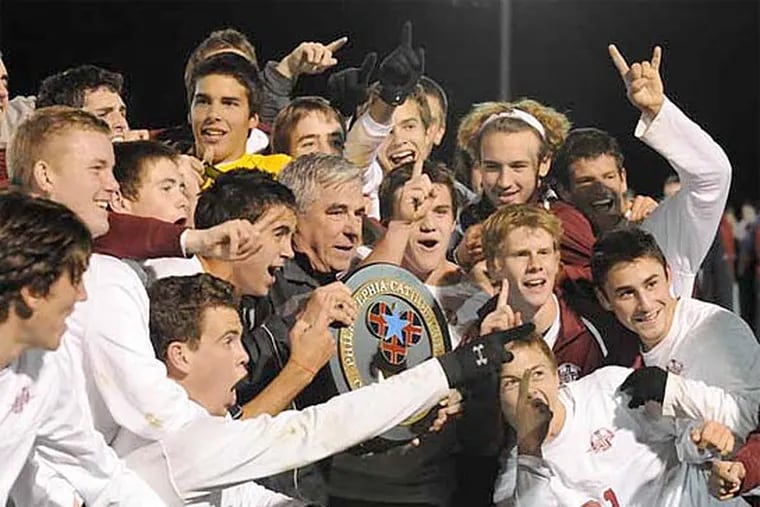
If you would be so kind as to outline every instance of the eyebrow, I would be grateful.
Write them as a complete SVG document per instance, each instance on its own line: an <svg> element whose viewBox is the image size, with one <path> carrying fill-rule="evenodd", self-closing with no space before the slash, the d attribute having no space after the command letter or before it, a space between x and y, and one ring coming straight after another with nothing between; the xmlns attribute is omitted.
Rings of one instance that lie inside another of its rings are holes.
<svg viewBox="0 0 760 507"><path fill-rule="evenodd" d="M274 230L275 233L285 232L286 233L291 232L293 229L288 225L278 225Z"/></svg>
<svg viewBox="0 0 760 507"><path fill-rule="evenodd" d="M215 340L218 342L222 341L230 336L230 335L239 336L241 335L241 331L239 329L235 328L236 329L230 329L226 331L220 336Z"/></svg>
<svg viewBox="0 0 760 507"><path fill-rule="evenodd" d="M347 211L349 207L345 204L334 203L329 206L328 205L327 211Z"/></svg>
<svg viewBox="0 0 760 507"><path fill-rule="evenodd" d="M307 134L297 138L296 142L299 143L305 140L310 140L315 139L318 137L317 134Z"/></svg>

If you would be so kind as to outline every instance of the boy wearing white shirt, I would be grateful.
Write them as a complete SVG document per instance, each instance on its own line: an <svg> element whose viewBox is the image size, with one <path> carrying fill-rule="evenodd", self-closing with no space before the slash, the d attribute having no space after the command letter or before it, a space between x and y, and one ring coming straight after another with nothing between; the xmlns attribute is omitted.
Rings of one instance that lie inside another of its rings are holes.
<svg viewBox="0 0 760 507"><path fill-rule="evenodd" d="M3 411L0 415L0 454L3 464L0 474L0 505L5 505L12 486L14 495L28 484L15 484L26 460L35 452L47 457L52 468L72 484L80 498L90 505L163 505L151 490L123 465L95 430L65 364L55 360L53 351L59 347L67 318L77 302L87 299L81 278L87 266L92 242L90 232L67 208L51 202L14 193L0 194L0 240L3 246L0 256L0 396ZM66 498L69 506L76 499L72 494Z"/></svg>

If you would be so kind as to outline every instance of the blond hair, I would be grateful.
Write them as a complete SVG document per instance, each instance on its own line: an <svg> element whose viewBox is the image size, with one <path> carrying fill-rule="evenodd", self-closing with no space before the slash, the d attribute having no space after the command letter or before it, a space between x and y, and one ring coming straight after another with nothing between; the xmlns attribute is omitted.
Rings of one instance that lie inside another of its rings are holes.
<svg viewBox="0 0 760 507"><path fill-rule="evenodd" d="M20 124L11 140L8 150L7 162L9 175L13 184L23 191L28 192L34 190L34 166L39 161L45 159L47 150L51 141L73 130L79 130L100 132L109 137L111 132L107 123L90 113L83 110L64 106L52 106L36 110L33 115Z"/></svg>
<svg viewBox="0 0 760 507"><path fill-rule="evenodd" d="M571 127L571 123L565 115L534 100L525 98L515 102L488 102L477 104L461 120L457 133L457 139L458 147L464 150L475 160L481 162L481 152L480 148L482 140L486 134L493 132L515 133L525 131L534 132L541 142L541 148L539 152L539 160L543 160L547 157L553 155L562 145ZM492 116L511 112L515 110L519 110L534 116L544 128L545 136L529 124L519 118L503 117L488 121Z"/></svg>
<svg viewBox="0 0 760 507"><path fill-rule="evenodd" d="M561 220L549 211L536 204L516 204L499 208L484 221L482 233L483 252L487 263L492 264L497 257L501 254L503 242L511 231L521 227L525 227L533 229L542 229L548 232L553 238L555 250L559 250L560 242L563 231Z"/></svg>

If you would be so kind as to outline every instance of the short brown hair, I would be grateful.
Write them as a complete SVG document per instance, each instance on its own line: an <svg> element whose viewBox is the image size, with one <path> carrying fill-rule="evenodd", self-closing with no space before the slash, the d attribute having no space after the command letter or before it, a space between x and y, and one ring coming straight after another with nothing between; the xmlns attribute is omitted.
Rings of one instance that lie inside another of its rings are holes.
<svg viewBox="0 0 760 507"><path fill-rule="evenodd" d="M302 96L294 99L284 108L279 112L274 121L272 127L272 149L274 153L285 153L290 154L290 137L297 123L307 115L311 113L322 113L326 118L335 120L341 127L344 139L346 135L345 126L339 112L333 108L327 100L322 97L316 96Z"/></svg>
<svg viewBox="0 0 760 507"><path fill-rule="evenodd" d="M155 281L148 290L150 301L150 311L149 324L151 341L157 358L165 362L168 347L173 341L187 343L193 349L197 348L200 339L206 310L221 307L237 310L239 301L232 284L208 274L203 273L191 276L168 277Z"/></svg>
<svg viewBox="0 0 760 507"><path fill-rule="evenodd" d="M561 220L552 213L539 205L533 204L516 204L499 208L483 222L482 240L484 256L488 263L492 263L501 253L504 240L512 230L522 227L545 230L553 237L555 250L559 250L560 242L563 233Z"/></svg>
<svg viewBox="0 0 760 507"><path fill-rule="evenodd" d="M492 132L500 132L513 133L527 131L534 131L541 141L541 147L538 155L540 160L553 155L562 145L571 127L569 119L563 114L534 100L528 99L522 99L516 102L487 102L475 105L471 111L461 120L457 134L457 142L459 147L466 150L474 160L481 161L480 145L485 135ZM510 112L516 109L521 110L535 117L541 124L545 131L545 139L541 139L540 134L529 124L519 119L506 117L496 119L485 124L492 115Z"/></svg>
<svg viewBox="0 0 760 507"><path fill-rule="evenodd" d="M403 187L405 183L411 179L414 163L409 162L394 169L383 178L379 190L379 196L380 214L382 222L386 224L393 218L394 204L397 198L396 192ZM459 199L455 187L455 181L453 176L446 166L442 163L426 160L423 164L423 174L427 175L433 184L442 184L448 189L451 199L453 216L456 217L459 207Z"/></svg>
<svg viewBox="0 0 760 507"><path fill-rule="evenodd" d="M145 173L149 168L148 164L154 163L162 159L167 159L176 163L180 157L174 149L155 141L134 141L114 144L115 164L113 171L115 178L119 184L120 193L125 199L136 200L145 180Z"/></svg>
<svg viewBox="0 0 760 507"><path fill-rule="evenodd" d="M510 341L506 346L510 350L532 348L539 350L550 362L553 368L557 368L557 363L555 355L549 346L540 334L534 331L527 336L527 337Z"/></svg>
<svg viewBox="0 0 760 507"><path fill-rule="evenodd" d="M0 281L0 322L6 322L12 306L19 318L26 319L32 317L32 311L23 301L21 290L26 287L39 297L47 296L52 285L63 275L68 275L73 283L79 283L86 268L91 250L92 238L88 229L73 212L64 206L46 199L32 197L17 191L0 192Z"/></svg>
<svg viewBox="0 0 760 507"><path fill-rule="evenodd" d="M72 130L80 130L100 132L110 137L110 128L106 122L83 110L65 106L54 106L40 109L34 112L32 116L20 124L11 140L8 150L7 161L9 175L13 184L17 186L23 191L28 192L34 190L34 177L33 172L36 161L46 159L48 146L51 140Z"/></svg>

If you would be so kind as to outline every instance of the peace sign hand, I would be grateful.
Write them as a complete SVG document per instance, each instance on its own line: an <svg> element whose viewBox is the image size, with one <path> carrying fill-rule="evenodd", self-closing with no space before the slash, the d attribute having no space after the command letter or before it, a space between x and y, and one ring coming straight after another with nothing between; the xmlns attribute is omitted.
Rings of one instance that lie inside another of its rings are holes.
<svg viewBox="0 0 760 507"><path fill-rule="evenodd" d="M655 47L650 61L636 62L629 66L625 59L615 45L611 44L608 49L611 58L625 84L629 101L644 114L652 118L658 114L665 100L664 89L659 70L662 56L662 50L660 46Z"/></svg>

